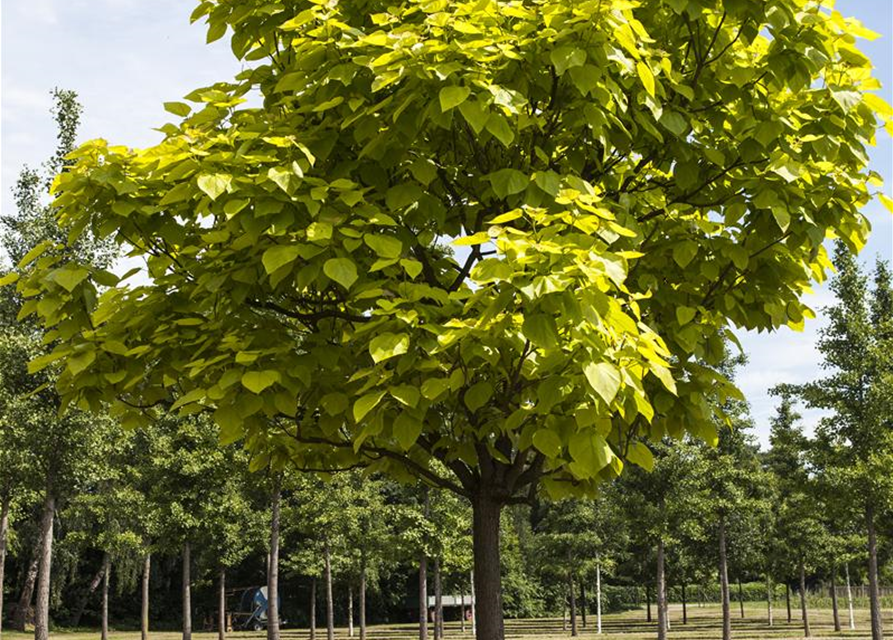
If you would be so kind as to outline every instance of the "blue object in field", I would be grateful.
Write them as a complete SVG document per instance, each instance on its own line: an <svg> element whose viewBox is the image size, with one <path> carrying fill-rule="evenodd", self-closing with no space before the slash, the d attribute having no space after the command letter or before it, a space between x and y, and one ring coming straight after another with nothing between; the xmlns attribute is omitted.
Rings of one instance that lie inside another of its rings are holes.
<svg viewBox="0 0 893 640"><path fill-rule="evenodd" d="M241 628L259 630L266 626L268 607L267 586L262 587L247 589L242 596L240 604L239 613L246 616L246 620ZM281 604L281 597L279 601Z"/></svg>

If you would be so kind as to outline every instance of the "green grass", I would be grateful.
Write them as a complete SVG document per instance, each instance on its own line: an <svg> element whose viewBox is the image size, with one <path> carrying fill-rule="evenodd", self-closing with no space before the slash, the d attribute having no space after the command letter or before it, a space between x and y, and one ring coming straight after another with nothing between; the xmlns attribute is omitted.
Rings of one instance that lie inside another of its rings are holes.
<svg viewBox="0 0 893 640"><path fill-rule="evenodd" d="M776 624L771 627L767 626L765 605L750 603L745 605L745 617L741 619L737 603L733 603L733 637L737 640L791 640L804 638L797 610L793 611L793 620L789 624L784 606L775 610ZM668 637L674 640L712 640L720 637L721 612L717 605L698 606L693 604L688 607L688 625L682 625L682 606L674 603L670 608L671 630ZM645 610L635 610L617 614L604 615L603 620L603 634L597 637L607 640L641 640L655 638L657 625L645 621ZM570 637L570 631L563 631L563 620L551 619L506 620L506 634L508 638L518 640L557 640ZM856 610L856 630L834 633L831 610L818 609L809 611L813 637L870 638L868 630L868 612L863 609ZM418 637L416 624L376 625L369 627L368 640L414 640ZM63 640L97 640L99 630L53 631L51 636ZM470 624L463 636L458 622L448 622L445 633L447 639L471 640ZM309 630L285 628L282 632L283 640L309 640ZM235 632L227 635L235 640L262 640L265 636L264 632ZM580 637L592 640L596 637L594 614L587 617L588 626L584 630L580 624ZM112 630L109 640L139 640L139 632ZM176 632L151 633L151 640L179 640L182 636ZM3 631L5 640L27 640L32 635ZM216 640L216 633L195 632L193 640ZM885 610L884 623L887 629L893 628L893 615ZM348 636L346 628L337 628L336 640L347 640ZM846 610L841 609L841 622L846 630L848 620ZM325 640L325 628L317 629L317 640Z"/></svg>

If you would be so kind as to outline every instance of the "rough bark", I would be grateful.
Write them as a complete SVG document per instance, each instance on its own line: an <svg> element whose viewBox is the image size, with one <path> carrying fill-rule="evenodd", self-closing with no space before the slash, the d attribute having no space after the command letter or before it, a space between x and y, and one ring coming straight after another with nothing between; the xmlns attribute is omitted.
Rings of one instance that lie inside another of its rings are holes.
<svg viewBox="0 0 893 640"><path fill-rule="evenodd" d="M597 633L602 634L602 608L601 585L600 557L597 556L596 573L596 606L597 628Z"/></svg>
<svg viewBox="0 0 893 640"><path fill-rule="evenodd" d="M192 634L191 590L191 548L189 542L185 542L182 551L182 640L191 640Z"/></svg>
<svg viewBox="0 0 893 640"><path fill-rule="evenodd" d="M428 603L427 580L427 568L428 560L426 555L422 554L419 563L419 581L418 585L419 601L419 640L428 640Z"/></svg>
<svg viewBox="0 0 893 640"><path fill-rule="evenodd" d="M847 600L849 619L849 626L850 630L855 630L854 610L850 578L848 562L845 566L845 572L847 595Z"/></svg>
<svg viewBox="0 0 893 640"><path fill-rule="evenodd" d="M271 499L271 514L270 547L267 582L268 605L267 614L267 640L280 640L279 591L278 587L279 561L280 513L281 484L278 477L274 483Z"/></svg>
<svg viewBox="0 0 893 640"><path fill-rule="evenodd" d="M311 578L310 603L310 611L309 615L310 621L310 629L309 634L310 640L315 640L316 636L316 606L317 596L316 591L317 581L315 577Z"/></svg>
<svg viewBox="0 0 893 640"><path fill-rule="evenodd" d="M0 635L2 635L3 611L3 600L5 581L5 564L7 549L8 528L9 516L9 505L10 501L8 496L4 496L0 508Z"/></svg>
<svg viewBox="0 0 893 640"><path fill-rule="evenodd" d="M657 550L656 573L656 584L658 640L666 640L667 636L667 606L666 589L665 566L665 549L663 540L658 540Z"/></svg>
<svg viewBox="0 0 893 640"><path fill-rule="evenodd" d="M227 628L226 621L226 569L222 567L219 571L218 584L218 619L217 623L218 629L218 640L225 640Z"/></svg>
<svg viewBox="0 0 893 640"><path fill-rule="evenodd" d="M49 612L52 562L54 517L55 509L55 497L48 486L41 523L42 540L37 582L37 595L35 607L35 640L49 640Z"/></svg>
<svg viewBox="0 0 893 640"><path fill-rule="evenodd" d="M327 640L334 640L334 610L333 585L331 559L331 554L328 541L325 546L325 570L326 592L326 607L327 629Z"/></svg>
<svg viewBox="0 0 893 640"><path fill-rule="evenodd" d="M872 640L883 640L883 628L881 614L879 587L877 544L874 509L870 504L866 509L866 525L868 537L868 572L871 628Z"/></svg>
<svg viewBox="0 0 893 640"><path fill-rule="evenodd" d="M360 640L366 640L367 635L366 618L366 591L367 587L366 582L366 565L365 554L362 554L359 584L359 614Z"/></svg>
<svg viewBox="0 0 893 640"><path fill-rule="evenodd" d="M141 614L141 640L148 640L149 632L149 594L151 563L151 553L147 553L145 557L142 578L142 591Z"/></svg>
<svg viewBox="0 0 893 640"><path fill-rule="evenodd" d="M804 636L807 638L811 637L809 618L806 597L806 589L805 568L804 563L801 558L799 568L800 600L802 618L804 630Z"/></svg>
<svg viewBox="0 0 893 640"><path fill-rule="evenodd" d="M434 563L434 584L435 600L434 623L434 632L435 640L443 640L443 610L442 587L442 582L440 558L435 556Z"/></svg>
<svg viewBox="0 0 893 640"><path fill-rule="evenodd" d="M568 584L569 604L571 628L571 636L578 636L577 617L577 611L574 579L572 571L568 571Z"/></svg>
<svg viewBox="0 0 893 640"><path fill-rule="evenodd" d="M38 531L38 536L33 547L32 554L25 576L24 582L18 603L17 603L11 625L12 629L24 632L30 611L39 568L41 547L44 537L42 531Z"/></svg>
<svg viewBox="0 0 893 640"><path fill-rule="evenodd" d="M836 567L833 567L831 574L831 594L834 628L836 632L841 632L841 627L837 595L836 582Z"/></svg>
<svg viewBox="0 0 893 640"><path fill-rule="evenodd" d="M80 622L91 596L96 590L102 582L104 573L104 563L93 577L85 590L80 596L73 613L70 618L69 623L71 627L76 627L80 626Z"/></svg>
<svg viewBox="0 0 893 640"><path fill-rule="evenodd" d="M773 614L773 597L772 588L771 577L767 572L766 577L766 586L767 608L767 618L768 626L772 627L774 623Z"/></svg>
<svg viewBox="0 0 893 640"><path fill-rule="evenodd" d="M500 543L500 517L502 504L492 497L485 494L477 494L473 500L473 532L475 593L479 599L476 606L476 640L503 640L505 635L503 614L501 584Z"/></svg>
<svg viewBox="0 0 893 640"><path fill-rule="evenodd" d="M725 519L720 519L718 532L719 544L719 576L721 589L722 609L722 640L731 640L730 588L729 590L727 549L726 536Z"/></svg>
<svg viewBox="0 0 893 640"><path fill-rule="evenodd" d="M110 576L111 568L111 562L109 553L105 551L103 562L102 596L101 615L101 640L108 640L109 620L108 605Z"/></svg>

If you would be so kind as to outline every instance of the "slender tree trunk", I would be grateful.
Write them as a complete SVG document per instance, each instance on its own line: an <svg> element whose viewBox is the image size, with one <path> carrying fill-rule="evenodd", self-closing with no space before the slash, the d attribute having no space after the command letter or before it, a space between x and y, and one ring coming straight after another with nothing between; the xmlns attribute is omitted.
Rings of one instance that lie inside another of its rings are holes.
<svg viewBox="0 0 893 640"><path fill-rule="evenodd" d="M434 580L435 602L434 632L435 640L443 640L443 611L441 566L439 557L435 557L434 562Z"/></svg>
<svg viewBox="0 0 893 640"><path fill-rule="evenodd" d="M744 604L744 599L742 583L740 576L738 576L737 581L739 602L740 616L742 619L745 617Z"/></svg>
<svg viewBox="0 0 893 640"><path fill-rule="evenodd" d="M461 625L461 633L465 635L466 629L466 620L465 593L463 588L460 595L461 611L460 621Z"/></svg>
<svg viewBox="0 0 893 640"><path fill-rule="evenodd" d="M79 597L77 604L69 621L70 626L74 627L78 627L90 598L102 582L104 571L104 565L102 565L91 580L87 588Z"/></svg>
<svg viewBox="0 0 893 640"><path fill-rule="evenodd" d="M721 591L723 621L722 622L722 640L730 640L731 636L730 590L729 586L726 535L725 521L722 517L719 522L719 528L718 532L719 542L719 575Z"/></svg>
<svg viewBox="0 0 893 640"><path fill-rule="evenodd" d="M787 618L787 622L790 623L792 622L792 611L790 593L791 593L790 584L786 582L786 596Z"/></svg>
<svg viewBox="0 0 893 640"><path fill-rule="evenodd" d="M182 615L182 636L183 640L191 640L192 634L191 588L191 548L189 542L185 542L182 551L182 606L183 610Z"/></svg>
<svg viewBox="0 0 893 640"><path fill-rule="evenodd" d="M837 568L836 566L832 568L831 577L831 594L834 628L836 632L840 632L841 628L836 585L836 574Z"/></svg>
<svg viewBox="0 0 893 640"><path fill-rule="evenodd" d="M770 574L767 571L766 576L766 587L767 609L767 618L768 626L772 627L774 623L773 614L773 598L771 578Z"/></svg>
<svg viewBox="0 0 893 640"><path fill-rule="evenodd" d="M418 585L419 593L419 640L428 640L428 603L427 576L428 560L427 556L423 553L420 558L419 565L419 581Z"/></svg>
<svg viewBox="0 0 893 640"><path fill-rule="evenodd" d="M55 500L51 487L48 485L43 511L41 526L41 530L43 537L41 548L37 585L37 598L35 608L35 640L49 640L49 613L51 578Z"/></svg>
<svg viewBox="0 0 893 640"><path fill-rule="evenodd" d="M8 527L9 520L10 500L8 495L4 495L0 509L0 636L2 636L3 613L5 578L5 564L7 549Z"/></svg>
<svg viewBox="0 0 893 640"><path fill-rule="evenodd" d="M365 553L363 553L361 560L361 565L359 587L359 614L360 636L360 640L366 640L367 636L366 617L366 564Z"/></svg>
<svg viewBox="0 0 893 640"><path fill-rule="evenodd" d="M658 629L657 636L659 640L666 640L667 636L667 607L666 590L665 567L665 549L663 540L659 539L657 544L656 579L656 589Z"/></svg>
<svg viewBox="0 0 893 640"><path fill-rule="evenodd" d="M564 632L568 630L568 621L569 623L568 614L568 598L566 593L563 602L563 607L562 612L563 624L562 628Z"/></svg>
<svg viewBox="0 0 893 640"><path fill-rule="evenodd" d="M334 609L333 586L330 548L326 541L325 550L325 569L326 591L326 605L327 627L327 640L334 640Z"/></svg>
<svg viewBox="0 0 893 640"><path fill-rule="evenodd" d="M226 568L221 568L219 572L218 585L218 640L226 640L226 633L227 629L226 620Z"/></svg>
<svg viewBox="0 0 893 640"><path fill-rule="evenodd" d="M686 588L686 584L684 581L681 585L682 608L683 618L682 622L685 626L687 623L687 607Z"/></svg>
<svg viewBox="0 0 893 640"><path fill-rule="evenodd" d="M854 611L850 575L848 562L845 566L845 572L847 596L847 600L849 619L849 629L854 631L856 627L855 624Z"/></svg>
<svg viewBox="0 0 893 640"><path fill-rule="evenodd" d="M33 597L34 589L36 584L40 559L40 552L44 536L43 532L39 531L34 546L31 559L26 572L25 579L20 597L16 607L11 626L14 629L24 633Z"/></svg>
<svg viewBox="0 0 893 640"><path fill-rule="evenodd" d="M587 626L587 605L586 590L585 588L586 580L581 578L580 583L580 608L582 627L584 630Z"/></svg>
<svg viewBox="0 0 893 640"><path fill-rule="evenodd" d="M278 475L275 480L271 497L271 515L270 544L267 591L268 597L267 622L267 640L280 640L279 589L279 549L281 481Z"/></svg>
<svg viewBox="0 0 893 640"><path fill-rule="evenodd" d="M316 577L311 577L310 604L310 632L309 634L310 640L315 640L316 636L316 610L317 596L316 591L317 581Z"/></svg>
<svg viewBox="0 0 893 640"><path fill-rule="evenodd" d="M475 578L474 570L472 569L470 573L471 604L471 611L472 633L477 638L477 618L476 601Z"/></svg>
<svg viewBox="0 0 893 640"><path fill-rule="evenodd" d="M652 620L652 613L650 593L650 589L646 584L645 588L646 606L646 621L650 623Z"/></svg>
<svg viewBox="0 0 893 640"><path fill-rule="evenodd" d="M799 568L800 578L800 597L801 611L805 637L808 638L811 636L806 598L806 589L805 568L803 560L801 559Z"/></svg>
<svg viewBox="0 0 893 640"><path fill-rule="evenodd" d="M348 636L353 639L354 633L354 624L353 601L353 589L352 585L348 584Z"/></svg>
<svg viewBox="0 0 893 640"><path fill-rule="evenodd" d="M151 563L151 553L146 553L143 570L142 579L141 625L141 640L148 640L149 632L149 594Z"/></svg>
<svg viewBox="0 0 893 640"><path fill-rule="evenodd" d="M502 601L500 549L500 519L502 503L482 492L473 498L473 533L475 593L481 598L477 604L476 640L503 640L505 636Z"/></svg>
<svg viewBox="0 0 893 640"><path fill-rule="evenodd" d="M869 505L866 509L866 523L868 538L868 570L871 628L872 640L883 640L883 629L880 604L877 546L874 510L873 505Z"/></svg>
<svg viewBox="0 0 893 640"><path fill-rule="evenodd" d="M568 581L569 606L570 610L571 632L571 636L578 636L577 619L577 613L575 589L574 579L572 571L569 570L567 579Z"/></svg>
<svg viewBox="0 0 893 640"><path fill-rule="evenodd" d="M596 608L597 630L598 635L602 633L602 606L601 583L600 556L597 556L596 573Z"/></svg>
<svg viewBox="0 0 893 640"><path fill-rule="evenodd" d="M103 562L103 578L101 614L101 640L108 640L109 618L108 605L110 576L111 568L111 562L109 553L105 551Z"/></svg>

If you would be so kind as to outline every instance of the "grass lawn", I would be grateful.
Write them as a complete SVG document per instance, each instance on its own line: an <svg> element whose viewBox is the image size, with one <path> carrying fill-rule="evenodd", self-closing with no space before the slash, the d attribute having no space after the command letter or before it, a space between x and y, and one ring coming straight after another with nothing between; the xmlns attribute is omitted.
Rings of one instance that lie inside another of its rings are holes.
<svg viewBox="0 0 893 640"><path fill-rule="evenodd" d="M743 640L759 640L766 638L777 640L790 640L803 638L802 624L798 622L798 610L793 611L793 621L789 623L783 606L775 611L776 624L771 627L767 626L765 605L755 603L745 604L745 618L741 618L737 603L733 603L733 638ZM668 636L675 640L709 640L720 638L721 611L717 605L704 606L690 605L688 609L688 625L682 625L682 606L675 604L670 606L671 629ZM644 609L603 616L603 634L599 637L608 640L643 640L656 637L655 623L646 623ZM856 631L846 630L848 620L846 610L841 608L841 621L845 630L838 634L834 633L831 610L810 610L810 619L813 637L870 638L867 610L856 610ZM564 631L562 619L506 620L506 637L523 640L562 639L570 636L570 631ZM369 627L368 640L414 640L418 637L416 624L399 625L375 625ZM99 636L99 630L85 630L69 631L54 631L50 636L64 640L96 640ZM309 630L287 628L282 631L283 640L309 640ZM471 638L470 625L463 636L457 622L448 622L445 631L446 638ZM110 631L110 640L140 640L139 631ZM265 632L235 632L227 635L235 640L263 640ZM587 638L596 636L594 615L588 615L588 627L583 629L580 620L580 635ZM176 632L157 632L151 634L152 640L179 640L182 636ZM28 640L33 635L4 631L5 640ZM216 633L194 632L194 640L216 640ZM884 624L886 629L893 629L893 613L884 610ZM337 628L336 635L337 640L348 640L347 628ZM325 640L325 627L317 629L317 640ZM429 637L433 637L433 629L429 627Z"/></svg>

